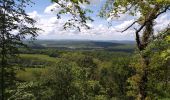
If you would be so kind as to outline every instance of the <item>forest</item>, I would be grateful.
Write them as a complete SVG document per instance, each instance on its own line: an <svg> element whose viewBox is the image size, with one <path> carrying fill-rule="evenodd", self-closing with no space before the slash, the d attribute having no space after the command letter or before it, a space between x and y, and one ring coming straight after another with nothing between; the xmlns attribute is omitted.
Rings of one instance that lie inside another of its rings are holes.
<svg viewBox="0 0 170 100"><path fill-rule="evenodd" d="M46 30L36 26L36 20L29 16L26 11L26 7L31 5L36 6L39 5L34 4L34 0L0 0L0 100L170 100L170 23L159 32L155 32L156 19L163 14L170 14L170 0L106 0L101 9L98 13L100 17L104 19L116 17L119 17L119 14L127 14L134 17L140 12L140 16L133 20L133 21L129 26L122 29L121 34L131 29L134 29L134 41L130 40L73 40L50 40L36 39L40 35L39 32ZM87 23L94 20L88 14L94 12L89 9L82 8L82 4L90 5L92 2L88 0L49 0L50 2L55 3L62 8L59 12L55 12L57 19L61 19L65 13L73 17L67 20L62 27L66 30L74 29L80 31L84 29L91 30Z"/></svg>

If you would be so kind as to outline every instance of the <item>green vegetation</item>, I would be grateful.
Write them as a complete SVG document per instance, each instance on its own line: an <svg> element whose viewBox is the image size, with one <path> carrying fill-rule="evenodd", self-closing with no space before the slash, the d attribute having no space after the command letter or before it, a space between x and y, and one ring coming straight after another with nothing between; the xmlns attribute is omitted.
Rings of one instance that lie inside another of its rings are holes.
<svg viewBox="0 0 170 100"><path fill-rule="evenodd" d="M28 16L23 9L30 3L30 0L2 0L0 3L0 50L0 61L1 66L0 73L1 95L0 93L1 100L170 100L170 67L169 69L170 62L170 30L169 26L155 36L154 29L155 20L162 14L170 10L170 2L167 0L143 0L139 1L135 0L106 0L106 4L104 5L100 15L105 18L116 17L121 13L122 14L128 13L130 15L135 16L139 11L140 15L139 18L123 31L123 32L132 27L135 23L139 25L135 30L137 48L132 44L117 43L105 41L61 41L63 42L55 41L39 41L34 45L27 44L27 41L23 41L27 36L27 35L34 39L37 35L36 33L38 29L34 25L35 21ZM51 0L57 3L63 8L57 15L59 19L61 14L70 12L69 13L75 17L64 24L64 28L76 27L80 31L80 26L84 26L88 29L87 22L93 20L85 14L92 11L86 9L82 9L79 4L82 3L90 3L88 0L62 0L64 2L59 2L60 0ZM25 47L30 45L31 49L25 49ZM67 5L69 1L73 5L69 6ZM16 34L11 32L18 30Z"/></svg>
<svg viewBox="0 0 170 100"><path fill-rule="evenodd" d="M6 89L12 87L10 86L15 84L15 74L14 70L11 66L11 62L10 64L9 61L11 58L15 58L16 56L19 52L19 47L25 47L27 46L23 43L23 39L28 38L27 36L29 36L29 38L33 39L37 36L37 32L39 29L34 25L36 21L28 16L26 12L25 11L26 6L33 2L29 1L31 0L0 0L0 66L0 99L3 100L7 100Z"/></svg>
<svg viewBox="0 0 170 100"><path fill-rule="evenodd" d="M16 81L16 87L7 89L7 93L11 99L37 100L41 99L42 100L116 100L135 100L133 94L136 94L132 91L137 87L133 87L128 83L133 81L129 77L133 78L136 73L134 67L138 66L139 68L141 65L137 58L139 55L131 52L118 52L103 50L94 51L92 50L85 50L80 51L76 50L62 50L54 48L44 48L42 49L35 49L29 50L21 49L22 54L20 54L20 58L16 59L12 59L11 62L15 65L14 67L18 66L15 71ZM169 94L170 90L168 80L169 74L167 70L168 61L161 58L157 54L167 49L163 47L168 43L165 42L164 46L162 45L162 49L156 44L160 43L161 45L165 41L159 40L152 44L148 50L153 49L157 51L152 52L148 51L151 57L153 57L151 65L152 74L150 74L148 87L150 88L149 92L151 96L161 100L170 98ZM57 56L51 56L51 54L57 54ZM136 82L136 77L134 79Z"/></svg>
<svg viewBox="0 0 170 100"><path fill-rule="evenodd" d="M53 100L55 97L55 100L97 100L103 98L108 99L115 98L120 99L129 98L126 95L127 88L126 90L127 83L126 81L131 71L128 66L129 64L129 59L131 54L127 53L119 53L103 51L67 51L60 53L60 57L49 57L49 55L39 54L21 54L20 57L21 57L19 61L17 60L13 61L13 63L18 62L23 66L27 65L26 68L22 67L16 71L16 75L17 79L21 85L26 84L32 84L32 86L33 90L29 89L28 92L26 90L26 94L22 94L22 96L27 95L27 93L31 91L31 99L36 99L40 98L45 100L48 99ZM44 64L41 68L37 63ZM42 91L44 92L39 92L37 97L36 91ZM50 64L46 64L47 61ZM27 64L29 61L29 65ZM30 88L26 87L24 88Z"/></svg>

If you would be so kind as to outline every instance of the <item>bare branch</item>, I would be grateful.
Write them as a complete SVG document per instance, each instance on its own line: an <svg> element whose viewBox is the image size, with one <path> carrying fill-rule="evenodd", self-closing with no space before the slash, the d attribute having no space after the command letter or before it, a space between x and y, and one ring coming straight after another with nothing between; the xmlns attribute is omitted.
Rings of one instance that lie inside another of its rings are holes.
<svg viewBox="0 0 170 100"><path fill-rule="evenodd" d="M136 23L139 21L135 21L125 29L122 31L121 30L122 33L126 31L130 28Z"/></svg>
<svg viewBox="0 0 170 100"><path fill-rule="evenodd" d="M165 7L165 9L157 14L153 19L150 15L149 19L144 22L144 23L138 30L136 29L137 34L138 33L145 27L146 23L147 23L153 20L154 19L155 19L160 15L165 12L169 9L170 9L170 6L166 6L168 7ZM130 28L136 23L140 21L135 21L125 29L122 31L120 32L125 32L126 31ZM158 9L159 9L159 8L158 7Z"/></svg>
<svg viewBox="0 0 170 100"><path fill-rule="evenodd" d="M131 5L129 8L127 7L125 12L132 10L130 9L135 5Z"/></svg>
<svg viewBox="0 0 170 100"><path fill-rule="evenodd" d="M169 9L170 11L170 5L168 6L166 6L164 10L158 13L154 18L155 19L160 15L164 13Z"/></svg>
<svg viewBox="0 0 170 100"><path fill-rule="evenodd" d="M140 50L141 49L141 45L140 36L138 30L139 32L139 29L133 28L137 31L135 33L137 46Z"/></svg>
<svg viewBox="0 0 170 100"><path fill-rule="evenodd" d="M146 26L147 23L151 22L155 19L160 15L163 13L164 13L168 10L170 6L167 6L167 8L166 6L164 10L160 12L156 15L153 17L152 18L153 14L150 15L146 21L145 19L145 23L144 21L143 25L141 25L139 29L134 29L137 31L135 32L137 45L140 50L142 50L142 46L139 33L140 33L142 29ZM124 30L121 32L124 32L134 25L134 24L138 22L139 21L136 21L134 22ZM156 10L159 10L159 8L158 6Z"/></svg>

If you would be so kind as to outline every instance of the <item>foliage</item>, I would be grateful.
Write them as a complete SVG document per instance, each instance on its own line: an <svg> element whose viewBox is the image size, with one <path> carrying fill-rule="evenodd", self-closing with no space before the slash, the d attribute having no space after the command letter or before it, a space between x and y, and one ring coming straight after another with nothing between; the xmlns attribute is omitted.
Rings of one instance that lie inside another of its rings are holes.
<svg viewBox="0 0 170 100"><path fill-rule="evenodd" d="M20 55L23 60L20 62L21 66L25 65L26 61L34 61L31 65L26 68L17 69L16 74L17 79L20 81L16 88L12 90L20 91L20 85L25 84L33 84L29 86L31 87L26 87L23 89L22 96L19 96L19 91L14 98L19 98L25 95L29 95L33 99L50 100L57 99L66 99L91 100L108 100L112 99L121 100L127 99L134 100L133 96L137 95L135 88L138 89L135 84L138 78L136 75L134 77L133 75L136 74L137 68L140 73L141 69L141 64L138 60L138 55L131 60L130 54L126 53L119 53L104 51L62 51L64 52L57 51L60 57L56 58L41 54L35 54L35 52L32 54L24 54ZM168 62L161 58L159 54L164 51L167 44L162 45L163 41L159 40L154 42L148 51L149 56L151 56L150 71L151 74L148 76L149 80L147 86L148 84L148 92L151 98L153 99L157 98L160 99L169 98L169 90L168 85L165 80L170 79L166 76L169 75L166 70ZM38 62L48 62L48 64L44 63L40 63L45 67L39 67ZM134 84L133 86L128 84L132 82ZM157 50L153 52L152 53L152 49ZM46 52L44 52L45 55L48 51L48 48ZM9 97L15 95L11 95L10 92ZM54 52L56 52L55 50L51 50ZM8 91L12 91L9 88ZM70 91L68 92L64 91Z"/></svg>
<svg viewBox="0 0 170 100"><path fill-rule="evenodd" d="M150 63L148 69L148 80L146 84L147 85L147 89L148 99L162 99L168 97L169 97L169 95L168 93L170 92L168 87L169 87L170 84L168 83L169 79L170 72L169 69L169 59L168 59L160 54L165 53L164 51L167 51L168 47L169 49L169 44L167 40L168 35L169 37L169 32L161 32L156 38L148 47L145 51L145 55L146 53L149 58L150 56ZM133 63L131 63L132 68L134 68L138 74L135 75L128 79L128 82L134 85L132 85L128 87L129 89L128 95L133 96L137 96L136 91L139 91L138 86L140 83L140 74L142 74L143 69L142 71L143 65L141 64L141 60L143 59L136 59L140 57L139 53L138 55L137 53L133 60ZM168 51L166 54L169 55Z"/></svg>
<svg viewBox="0 0 170 100"><path fill-rule="evenodd" d="M71 28L73 29L74 28L78 29L80 31L82 27L84 27L88 29L91 28L86 24L88 20L89 21L94 21L85 13L89 12L91 13L92 11L88 9L83 9L81 6L81 4L89 4L89 1L87 0L50 0L53 2L57 3L59 8L60 8L62 9L58 12L57 13L57 17L60 18L61 18L62 13L63 14L66 14L71 15L71 18L67 20L64 26L64 29Z"/></svg>
<svg viewBox="0 0 170 100"><path fill-rule="evenodd" d="M10 68L9 63L8 63L10 58L15 57L19 50L18 47L22 46L25 47L25 46L22 40L26 38L26 36L31 37L29 38L34 39L37 35L37 30L39 29L34 26L35 21L29 17L26 13L24 9L32 1L28 0L0 0L0 45L1 69L1 92L1 100L2 100L6 99L5 92L5 88L9 88L7 87L14 84L13 80L14 81L15 76L13 70L13 68Z"/></svg>
<svg viewBox="0 0 170 100"><path fill-rule="evenodd" d="M162 14L168 12L168 11L170 8L170 2L167 0L146 0L142 1L132 0L107 0L105 5L103 7L100 14L102 18L103 17L112 19L114 17L119 17L120 14L127 14L132 16L136 16L138 15L136 14L140 14L138 18L137 16L136 18L133 23L123 30L121 31L123 32L131 28L134 28L135 30L135 35L138 52L137 56L135 58L136 63L132 66L135 66L133 67L136 72L137 73L133 76L129 78L129 82L131 86L129 95L136 97L136 99L142 100L146 100L152 98L152 93L149 92L153 91L151 92L155 91L148 85L152 79L153 78L150 79L150 75L154 75L154 71L152 74L152 70L151 68L155 65L151 65L152 61L152 56L150 56L150 51L154 50L149 48L152 43L153 40L154 42L154 28L155 20ZM134 26L135 24L139 26L135 27Z"/></svg>
<svg viewBox="0 0 170 100"><path fill-rule="evenodd" d="M29 67L20 69L16 71L16 76L19 81L18 87L11 92L9 93L9 97L14 98L20 98L29 95L31 99L51 100L55 99L60 100L61 98L65 100L71 99L82 100L95 100L102 99L107 100L112 98L121 99L128 98L125 93L127 84L126 82L127 78L130 73L130 71L127 66L129 61L126 53L118 56L114 53L109 52L111 55L105 55L107 51L104 51L99 53L93 51L87 52L81 51L83 52L77 51L72 52L68 51L64 53L62 52L59 54L61 58L53 58L46 55L24 54L21 55L21 59L30 60L35 61ZM49 64L41 63L45 66L40 68L36 63L42 61L47 62L50 61ZM22 89L18 88L23 86L21 84L32 84L24 88L22 93L18 92ZM19 66L25 65L26 62L21 61ZM11 95L14 91L18 91L16 95ZM100 59L102 54L104 54L103 59ZM119 81L118 77L122 77ZM110 56L110 59L105 59L109 57ZM115 58L116 55L119 59ZM103 74L107 72L109 74ZM52 58L52 63L50 60ZM121 64L121 67L118 65ZM8 91L11 91L9 88ZM44 60L47 58L48 60ZM115 70L119 70L118 72ZM123 93L120 91L124 91Z"/></svg>
<svg viewBox="0 0 170 100"><path fill-rule="evenodd" d="M1 85L2 93L5 91L6 95L5 99L14 100L20 99L29 100L81 100L132 100L136 99L141 100L149 100L170 98L169 92L170 92L169 75L169 27L167 30L160 33L155 38L153 34L154 30L153 28L155 19L160 15L170 9L169 8L170 2L167 0L147 0L143 1L131 0L107 0L106 4L103 8L101 14L102 17L118 17L119 13L124 14L128 13L133 16L136 16L137 12L140 12L140 17L133 23L123 31L125 31L130 28L135 24L139 25L136 30L136 41L138 50L131 61L131 55L133 55L126 52L94 51L60 51L51 48L47 49L41 46L37 49L32 51L23 51L20 57L23 59L7 59L7 58L17 54L20 46L25 46L22 40L26 38L27 35L31 35L34 39L37 30L34 26L35 21L29 18L23 10L29 1L30 0L15 1L5 0L0 2L0 18L2 23L0 23L1 41L2 45L0 49L1 53L1 65L2 63L1 71L2 79L1 84L4 80L3 77L5 74L6 83ZM62 9L57 15L59 19L62 14L70 14L74 17L65 24L65 28L77 27L80 31L80 25L89 28L86 24L91 18L86 16L90 11L81 7L81 4L85 3L89 4L89 1L85 0L51 0L57 3ZM112 48L112 44L107 44L97 43L94 45L101 45L105 48L111 45ZM17 85L7 85L13 83L13 76L18 80L14 82ZM12 34L13 30L17 30L17 34ZM7 64L11 64L10 68L8 68ZM4 89L4 85L9 86ZM3 94L1 99L4 100ZM8 76L10 80L6 80ZM24 18L20 18L21 15ZM23 50L23 48L19 49Z"/></svg>

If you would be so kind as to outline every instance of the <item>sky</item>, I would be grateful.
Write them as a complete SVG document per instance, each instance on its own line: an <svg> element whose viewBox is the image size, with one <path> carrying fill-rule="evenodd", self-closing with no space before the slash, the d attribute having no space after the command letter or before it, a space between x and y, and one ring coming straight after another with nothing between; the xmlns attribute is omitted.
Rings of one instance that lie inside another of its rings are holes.
<svg viewBox="0 0 170 100"><path fill-rule="evenodd" d="M135 40L134 31L134 29L130 29L123 33L119 32L124 29L134 21L140 14L138 14L136 18L132 17L131 17L128 15L121 15L119 19L116 18L112 20L108 19L104 19L97 16L97 15L101 8L101 4L102 6L104 4L104 0L89 0L91 1L91 5L83 5L83 7L88 8L89 8L95 12L92 14L90 14L91 16L94 20L94 22L90 22L86 23L92 28L90 29L84 29L82 28L81 32L80 32L76 30L65 30L63 27L64 23L65 23L69 16L65 16L60 19L57 19L56 14L56 13L51 11L52 9L57 12L61 9L54 3L50 2L50 0L32 0L35 4L36 5L29 6L25 9L29 16L33 18L37 21L36 26L42 29L43 30L38 33L39 34L38 39L46 39L59 40L63 39L89 40ZM168 25L170 21L170 14L168 11L168 13L161 15L156 21L157 25L156 23L155 28L154 26L156 32L160 31ZM111 22L112 25L108 24L108 22Z"/></svg>

